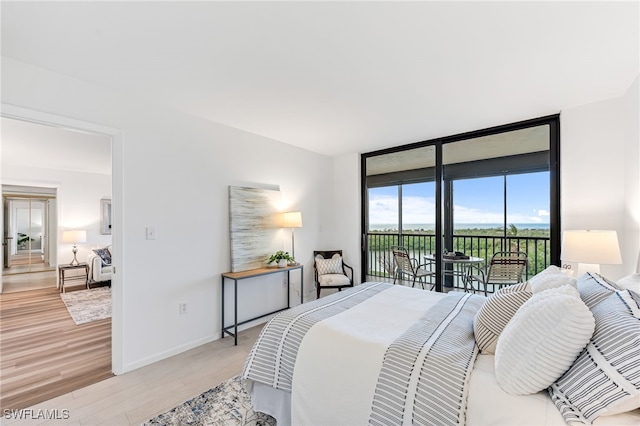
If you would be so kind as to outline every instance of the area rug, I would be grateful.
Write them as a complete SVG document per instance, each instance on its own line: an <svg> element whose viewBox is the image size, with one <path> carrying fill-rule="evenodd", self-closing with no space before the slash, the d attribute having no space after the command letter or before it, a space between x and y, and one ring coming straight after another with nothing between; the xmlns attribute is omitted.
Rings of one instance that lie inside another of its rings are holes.
<svg viewBox="0 0 640 426"><path fill-rule="evenodd" d="M143 426L161 425L166 426L192 425L199 426L275 426L276 422L274 418L263 413L252 411L250 397L241 384L240 376L236 376L171 410L144 423Z"/></svg>
<svg viewBox="0 0 640 426"><path fill-rule="evenodd" d="M111 299L111 289L108 287L101 287L94 289L84 290L61 293L60 295L76 325L78 325L111 317L111 310L112 306Z"/></svg>

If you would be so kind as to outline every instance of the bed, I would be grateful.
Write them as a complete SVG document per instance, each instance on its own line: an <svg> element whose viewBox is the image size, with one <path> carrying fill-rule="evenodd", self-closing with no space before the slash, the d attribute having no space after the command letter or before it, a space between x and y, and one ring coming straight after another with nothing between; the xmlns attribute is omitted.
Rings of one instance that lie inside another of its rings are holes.
<svg viewBox="0 0 640 426"><path fill-rule="evenodd" d="M350 289L310 302L280 313L266 324L247 359L241 376L251 396L254 409L272 415L280 425L437 424L498 425L561 425L569 423L589 423L608 425L640 424L640 377L635 377L635 370L630 373L632 384L625 395L614 397L624 403L619 413L584 414L567 403L567 391L548 388L522 395L504 392L496 370L496 355L486 351L476 341L479 312L489 304L484 296L457 292L443 294L384 283L367 282ZM632 346L640 346L640 337L634 334L630 339L638 339ZM616 289L607 287L607 295L616 294ZM498 353L503 361L507 359L504 350ZM589 280L602 285L595 277L588 276ZM640 355L635 353L636 361L640 365ZM571 336L582 333L571 329ZM497 365L503 370L504 361ZM597 302L607 299L602 295ZM522 356L515 364L523 362Z"/></svg>

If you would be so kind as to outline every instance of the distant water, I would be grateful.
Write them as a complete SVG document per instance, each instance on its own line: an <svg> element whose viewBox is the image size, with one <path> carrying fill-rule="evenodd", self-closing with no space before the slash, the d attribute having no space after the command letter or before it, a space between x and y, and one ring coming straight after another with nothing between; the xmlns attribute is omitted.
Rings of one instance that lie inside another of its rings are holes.
<svg viewBox="0 0 640 426"><path fill-rule="evenodd" d="M461 229L483 229L502 228L503 224L493 223L458 223L454 225L456 230ZM549 229L551 226L547 223L516 223L515 225L517 229ZM435 230L435 224L404 224L403 228L406 230ZM398 228L397 224L373 224L369 226L371 231L394 230ZM508 224L509 227L512 224Z"/></svg>

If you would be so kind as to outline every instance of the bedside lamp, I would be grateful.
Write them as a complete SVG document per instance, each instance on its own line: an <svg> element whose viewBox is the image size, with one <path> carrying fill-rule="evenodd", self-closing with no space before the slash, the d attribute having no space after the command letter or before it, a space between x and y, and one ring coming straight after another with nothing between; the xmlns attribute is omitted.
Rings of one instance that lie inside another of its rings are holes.
<svg viewBox="0 0 640 426"><path fill-rule="evenodd" d="M622 262L617 235L616 231L602 230L572 230L563 232L563 237L561 255L563 261L578 262L578 277L587 272L600 273L600 264L621 264Z"/></svg>
<svg viewBox="0 0 640 426"><path fill-rule="evenodd" d="M301 228L302 226L301 212L285 212L283 215L283 227L291 228L292 240L292 256L295 261L294 235L294 228Z"/></svg>
<svg viewBox="0 0 640 426"><path fill-rule="evenodd" d="M77 254L77 244L86 242L86 230L71 230L69 231L63 231L62 239L64 243L73 243L73 248L72 250L74 257L70 264L73 266L77 266L79 263L76 256Z"/></svg>

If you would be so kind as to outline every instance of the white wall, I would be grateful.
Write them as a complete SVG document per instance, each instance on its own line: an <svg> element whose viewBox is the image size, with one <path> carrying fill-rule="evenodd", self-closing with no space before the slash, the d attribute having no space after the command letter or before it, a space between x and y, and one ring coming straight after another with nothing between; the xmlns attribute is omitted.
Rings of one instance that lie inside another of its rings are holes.
<svg viewBox="0 0 640 426"><path fill-rule="evenodd" d="M352 153L334 159L334 179L333 192L335 200L331 210L328 214L330 221L324 228L330 230L324 236L322 241L325 249L341 248L346 262L354 268L354 280L356 284L362 282L361 271L361 220L360 173L360 154Z"/></svg>
<svg viewBox="0 0 640 426"><path fill-rule="evenodd" d="M639 242L640 204L638 200L640 159L638 153L639 138L638 131L638 79L623 96L566 110L561 112L561 220L563 230L582 229L604 229L617 231L621 249L623 265L601 265L601 272L605 277L615 280L635 271L638 259Z"/></svg>
<svg viewBox="0 0 640 426"><path fill-rule="evenodd" d="M1 173L2 183L57 188L57 212L58 228L57 239L59 248L57 252L57 264L68 263L73 259L72 245L62 243L62 231L69 229L87 229L87 242L78 244L77 258L81 262L85 261L92 248L103 247L111 243L111 235L100 235L100 199L111 194L111 176L102 174L77 172L35 167L18 166L7 164L3 164ZM4 162L11 160L3 157Z"/></svg>
<svg viewBox="0 0 640 426"><path fill-rule="evenodd" d="M304 228L296 230L296 255L305 265L305 293L313 294L311 251L319 245L318 230L323 223L322 208L330 204L333 164L330 158L275 141L183 114L163 107L156 102L143 102L112 91L3 57L2 64L2 103L96 124L114 129L113 223L114 263L118 271L113 280L114 315L113 320L113 363L116 374L127 371L217 338L220 334L220 274L230 269L229 240L228 185L279 185L283 198L283 209L302 211ZM255 281L241 283L240 319L255 316L285 301L276 299L283 294L281 277L274 275L263 285ZM145 240L146 226L155 226L156 240ZM290 232L283 230L283 248L290 249ZM178 313L178 302L188 303L188 312L185 316ZM185 239L191 231L205 238ZM292 302L299 303L298 293L294 292ZM299 279L293 273L295 287L299 288Z"/></svg>
<svg viewBox="0 0 640 426"><path fill-rule="evenodd" d="M624 234L629 236L621 247L625 264L624 274L635 272L640 274L640 141L640 75L634 82L625 95L623 102L627 121L625 143L625 211Z"/></svg>

